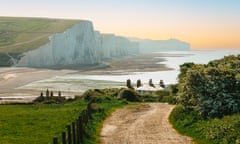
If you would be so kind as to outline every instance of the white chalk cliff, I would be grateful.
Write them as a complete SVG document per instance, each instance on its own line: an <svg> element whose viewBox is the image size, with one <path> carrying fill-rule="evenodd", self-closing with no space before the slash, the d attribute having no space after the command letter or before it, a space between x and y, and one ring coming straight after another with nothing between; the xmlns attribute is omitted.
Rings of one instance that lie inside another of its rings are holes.
<svg viewBox="0 0 240 144"><path fill-rule="evenodd" d="M22 58L18 61L17 66L40 67L62 66L76 64L82 64L84 65L101 63L104 59L117 57L139 53L138 45L134 42L132 42L125 38L113 35L102 34L96 31L94 31L92 23L88 21L84 21L74 25L72 28L71 28L62 33L53 34L50 38L50 42L34 50L24 53Z"/></svg>
<svg viewBox="0 0 240 144"><path fill-rule="evenodd" d="M141 53L175 49L173 50L188 50L190 46L186 43L176 40L159 41L143 40L130 40L124 37L116 36L112 34L102 34L99 32L94 30L93 25L90 21L83 21L76 24L72 27L64 32L55 34L50 37L50 42L34 50L23 53L22 58L17 62L16 66L39 67L63 66L79 64L80 65L97 64L102 62L105 58L106 59L112 58Z"/></svg>

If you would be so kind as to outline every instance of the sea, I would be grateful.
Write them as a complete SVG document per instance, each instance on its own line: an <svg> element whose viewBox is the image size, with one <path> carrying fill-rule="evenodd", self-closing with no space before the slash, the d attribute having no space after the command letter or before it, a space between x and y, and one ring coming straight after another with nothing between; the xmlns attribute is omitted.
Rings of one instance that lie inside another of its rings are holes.
<svg viewBox="0 0 240 144"><path fill-rule="evenodd" d="M178 82L179 66L180 65L186 62L191 62L201 64L207 64L210 60L220 59L228 55L236 55L240 54L240 49L213 49L209 50L203 49L205 50L200 50L178 51L169 51L159 52L157 53L161 53L164 55L165 61L159 62L159 64L164 64L168 67L174 69L172 70L165 71L147 72L141 72L141 71L128 74L114 75L68 75L64 76L64 79L79 79L100 80L112 81L121 82L126 82L127 79L131 79L132 82L136 82L139 78L143 83L147 83L151 78L153 81L153 83L157 84L161 80L163 80L165 84L174 84Z"/></svg>

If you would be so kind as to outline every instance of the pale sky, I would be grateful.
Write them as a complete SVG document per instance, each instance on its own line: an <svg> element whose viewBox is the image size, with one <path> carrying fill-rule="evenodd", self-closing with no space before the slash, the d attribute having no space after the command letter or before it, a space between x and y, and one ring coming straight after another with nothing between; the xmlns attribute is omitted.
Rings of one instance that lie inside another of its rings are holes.
<svg viewBox="0 0 240 144"><path fill-rule="evenodd" d="M92 21L94 24L95 29L100 31L103 33L114 33L118 35L129 37L135 37L149 39L160 39L162 40L172 38L179 39L190 43L192 48L240 48L240 0L0 0L0 15L3 16L39 17L60 18L86 19Z"/></svg>

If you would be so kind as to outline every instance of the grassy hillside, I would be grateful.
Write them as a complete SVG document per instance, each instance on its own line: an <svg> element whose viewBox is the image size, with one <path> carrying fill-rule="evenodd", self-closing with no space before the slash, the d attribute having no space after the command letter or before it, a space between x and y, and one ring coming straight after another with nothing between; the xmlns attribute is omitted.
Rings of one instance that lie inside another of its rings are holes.
<svg viewBox="0 0 240 144"><path fill-rule="evenodd" d="M32 18L24 18L4 17L0 17L0 52L3 53L3 52L14 53L24 52L38 47L48 42L48 36L49 36L55 33L62 32L69 28L77 22L79 22L79 20L70 20L54 19Z"/></svg>
<svg viewBox="0 0 240 144"><path fill-rule="evenodd" d="M53 34L56 33L63 32L78 22L80 22L80 20L68 20L58 19L36 18L31 18L11 17L0 17L0 66L9 66L13 64L11 60L11 56L12 57L16 59L21 55L21 53L34 49L49 42L49 41L48 37Z"/></svg>

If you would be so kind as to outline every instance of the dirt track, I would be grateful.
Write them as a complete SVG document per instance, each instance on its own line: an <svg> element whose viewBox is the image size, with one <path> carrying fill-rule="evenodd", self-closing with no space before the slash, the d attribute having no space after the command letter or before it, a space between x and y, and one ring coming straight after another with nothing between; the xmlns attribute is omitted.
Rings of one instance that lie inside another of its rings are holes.
<svg viewBox="0 0 240 144"><path fill-rule="evenodd" d="M103 128L101 132L101 144L193 144L190 138L182 136L175 131L169 123L168 120L169 115L174 106L166 104L158 103L149 103L145 104L135 107L129 107L117 110L108 118L104 121Z"/></svg>

